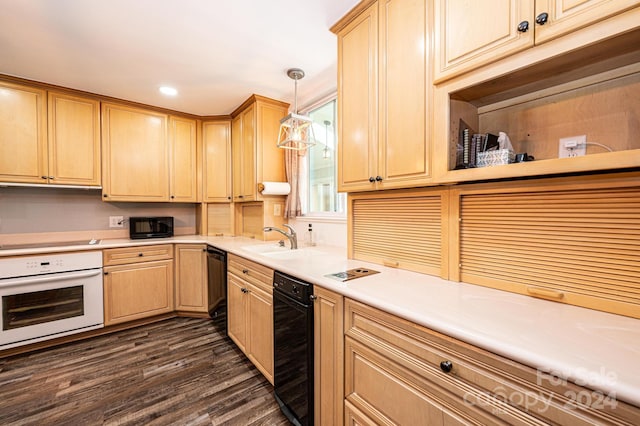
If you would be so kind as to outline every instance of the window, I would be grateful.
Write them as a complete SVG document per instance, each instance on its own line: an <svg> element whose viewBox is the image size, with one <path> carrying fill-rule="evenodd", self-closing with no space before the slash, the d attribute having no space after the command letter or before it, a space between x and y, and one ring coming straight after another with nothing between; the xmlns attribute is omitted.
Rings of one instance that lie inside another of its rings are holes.
<svg viewBox="0 0 640 426"><path fill-rule="evenodd" d="M306 112L313 121L313 125L316 144L308 150L301 178L308 184L301 192L301 201L305 216L333 216L344 217L346 213L346 194L337 192L337 162L336 147L337 137L336 114L337 104L336 100L333 96L329 101L324 101Z"/></svg>

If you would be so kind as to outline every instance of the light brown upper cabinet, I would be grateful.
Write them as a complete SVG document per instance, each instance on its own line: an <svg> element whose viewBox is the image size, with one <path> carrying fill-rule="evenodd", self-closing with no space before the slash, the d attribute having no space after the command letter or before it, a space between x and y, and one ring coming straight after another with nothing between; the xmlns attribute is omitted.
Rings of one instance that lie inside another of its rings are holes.
<svg viewBox="0 0 640 426"><path fill-rule="evenodd" d="M231 133L231 125L230 121L220 121L204 122L202 125L204 158L203 177L203 201L208 203L215 202L231 202L232 198L232 174Z"/></svg>
<svg viewBox="0 0 640 426"><path fill-rule="evenodd" d="M430 179L431 144L430 135L432 100L430 65L431 14L430 3L423 0L379 0L362 2L331 29L338 35L338 112L339 116L338 189L346 192L407 187L428 183Z"/></svg>
<svg viewBox="0 0 640 426"><path fill-rule="evenodd" d="M44 183L48 182L47 159L46 116L46 91L10 83L0 82L0 180L11 182L38 183Z"/></svg>
<svg viewBox="0 0 640 426"><path fill-rule="evenodd" d="M89 186L100 186L100 143L99 102L91 99L53 92L48 93L48 110L46 92L37 88L0 81L0 154L0 180L8 182Z"/></svg>
<svg viewBox="0 0 640 426"><path fill-rule="evenodd" d="M169 201L174 202L195 202L198 200L196 175L198 154L197 156L197 124L196 120L186 118L170 116L169 121L170 172L169 170L170 188L170 194Z"/></svg>
<svg viewBox="0 0 640 426"><path fill-rule="evenodd" d="M103 199L107 201L169 201L169 155L167 132L168 115L117 104L103 103L102 108L103 179Z"/></svg>
<svg viewBox="0 0 640 426"><path fill-rule="evenodd" d="M592 35L585 34L585 41L591 42L628 30L634 18L630 15L615 23L608 19L638 6L637 0L489 0L479 2L472 2L465 0L439 0L435 2L436 30L435 81L439 82L503 58L512 54L571 33L595 24L599 26Z"/></svg>
<svg viewBox="0 0 640 426"><path fill-rule="evenodd" d="M233 171L233 201L239 202L248 201L258 201L262 199L260 194L257 190L257 184L266 181L286 181L284 165L284 150L277 147L277 143L280 121L287 113L289 104L257 95L253 95L231 114L233 118L231 131L232 143Z"/></svg>
<svg viewBox="0 0 640 426"><path fill-rule="evenodd" d="M102 107L103 173L103 199L107 201L197 202L197 192L197 124L195 120L171 116L153 111L116 104L104 103Z"/></svg>

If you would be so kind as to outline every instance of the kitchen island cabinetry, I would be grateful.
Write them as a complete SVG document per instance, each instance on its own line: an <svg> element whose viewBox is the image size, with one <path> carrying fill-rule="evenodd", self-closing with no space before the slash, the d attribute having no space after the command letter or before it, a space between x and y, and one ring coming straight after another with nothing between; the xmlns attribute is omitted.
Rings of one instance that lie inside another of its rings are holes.
<svg viewBox="0 0 640 426"><path fill-rule="evenodd" d="M174 311L173 244L109 249L103 251L104 279L104 300L105 326L121 323L171 312Z"/></svg>
<svg viewBox="0 0 640 426"><path fill-rule="evenodd" d="M204 153L203 158L203 202L210 203L223 202L228 203L232 201L232 164L231 123L227 120L222 121L202 122L203 132L203 149Z"/></svg>
<svg viewBox="0 0 640 426"><path fill-rule="evenodd" d="M615 395L608 395L573 384L542 371L533 369L349 299L345 299L345 423L352 424L354 418L365 424L421 424L438 425L461 424L496 424L529 425L556 424L586 425L595 424L635 425L640 415L640 409L616 400Z"/></svg>
<svg viewBox="0 0 640 426"><path fill-rule="evenodd" d="M587 35L590 43L628 30L631 16L622 16L620 20L614 17L639 5L636 0L586 0L575 2L569 2L565 0L495 0L491 2L470 2L462 0L437 0L435 4L437 38L439 47L435 56L435 81L439 82L490 63L540 44L571 33L578 35L581 29L598 23L597 33Z"/></svg>
<svg viewBox="0 0 640 426"><path fill-rule="evenodd" d="M340 147L338 151L338 190L348 192L407 187L428 183L430 179L431 143L430 131L432 111L431 68L429 64L432 14L431 3L423 0L381 0L374 2L368 1L361 4L332 28L338 37L338 87Z"/></svg>
<svg viewBox="0 0 640 426"><path fill-rule="evenodd" d="M239 202L252 201L259 201L263 198L257 190L257 184L266 181L285 182L286 178L284 166L284 150L276 146L278 136L280 119L287 114L288 104L261 96L253 95L231 114L233 118L231 131L233 167L233 201Z"/></svg>
<svg viewBox="0 0 640 426"><path fill-rule="evenodd" d="M264 266L235 255L228 254L228 289L227 302L228 316L227 320L229 336L269 381L273 385L273 373L274 369L273 354L273 270Z"/></svg>
<svg viewBox="0 0 640 426"><path fill-rule="evenodd" d="M100 139L99 102L95 100L59 92L48 92L34 87L6 82L0 82L0 129L0 181L21 183L90 186L99 186L101 182L100 169Z"/></svg>
<svg viewBox="0 0 640 426"><path fill-rule="evenodd" d="M208 297L207 274L207 264L206 245L202 244L175 244L176 285L175 296L175 310L181 312L208 313L209 304Z"/></svg>

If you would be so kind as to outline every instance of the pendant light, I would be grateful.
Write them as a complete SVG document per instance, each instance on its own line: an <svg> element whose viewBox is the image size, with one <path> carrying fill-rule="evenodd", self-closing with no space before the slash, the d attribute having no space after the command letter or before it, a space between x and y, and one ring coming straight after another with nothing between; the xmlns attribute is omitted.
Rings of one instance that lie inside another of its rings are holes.
<svg viewBox="0 0 640 426"><path fill-rule="evenodd" d="M303 150L316 144L313 128L313 121L307 116L301 115L297 113L297 81L303 78L305 74L303 70L298 68L287 69L287 75L295 81L294 104L293 112L289 114L280 121L280 127L277 145L280 148L296 150Z"/></svg>

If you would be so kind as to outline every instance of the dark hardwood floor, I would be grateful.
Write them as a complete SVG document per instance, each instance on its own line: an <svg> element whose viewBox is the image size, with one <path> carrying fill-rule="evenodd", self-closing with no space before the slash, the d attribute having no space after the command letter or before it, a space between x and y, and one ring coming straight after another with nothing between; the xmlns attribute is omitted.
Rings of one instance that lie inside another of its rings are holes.
<svg viewBox="0 0 640 426"><path fill-rule="evenodd" d="M237 348L214 321L207 319L176 318L157 323L23 355L0 358L0 425L284 425L289 424L275 401L271 385Z"/></svg>

